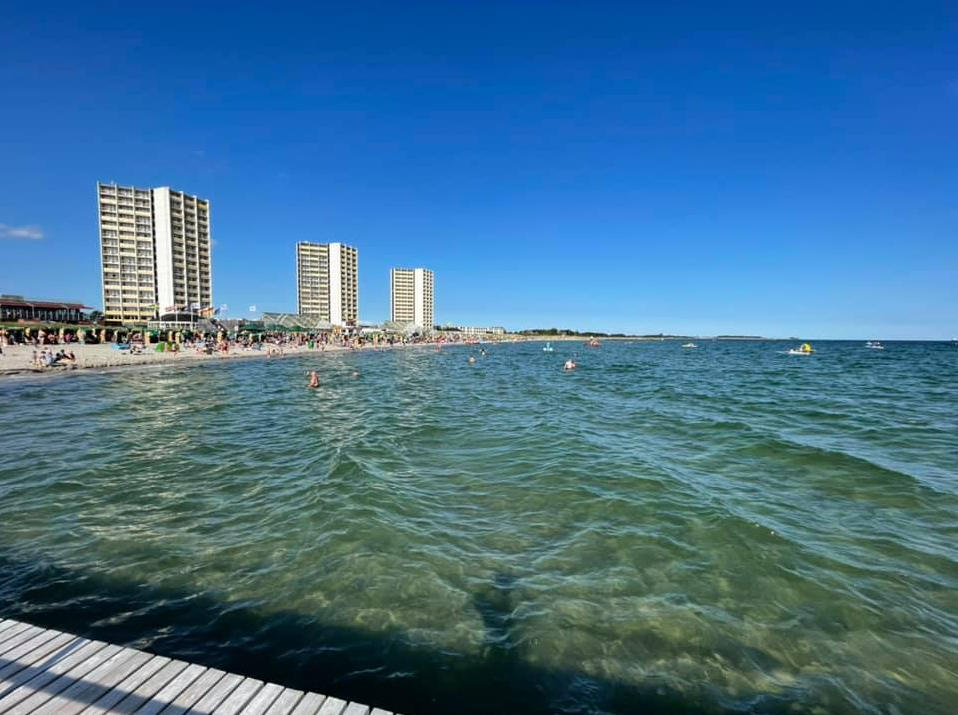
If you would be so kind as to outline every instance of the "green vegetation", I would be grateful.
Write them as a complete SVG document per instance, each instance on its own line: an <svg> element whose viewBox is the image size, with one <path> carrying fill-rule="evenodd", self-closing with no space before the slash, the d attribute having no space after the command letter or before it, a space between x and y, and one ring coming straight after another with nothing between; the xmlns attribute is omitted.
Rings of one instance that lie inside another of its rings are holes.
<svg viewBox="0 0 958 715"><path fill-rule="evenodd" d="M688 339L690 336L666 334L650 334L636 335L621 333L609 333L593 331L578 331L570 329L547 328L520 330L517 334L525 336L541 336L545 337L558 336L609 338L632 338L655 339Z"/></svg>

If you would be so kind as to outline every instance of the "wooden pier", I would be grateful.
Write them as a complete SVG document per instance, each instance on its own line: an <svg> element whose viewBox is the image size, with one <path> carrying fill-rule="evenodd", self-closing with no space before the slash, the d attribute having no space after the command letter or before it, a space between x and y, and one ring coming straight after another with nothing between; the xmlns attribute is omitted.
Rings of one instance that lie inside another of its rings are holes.
<svg viewBox="0 0 958 715"><path fill-rule="evenodd" d="M0 715L104 715L111 713L126 715L328 715L394 715L388 711L310 692L304 692L223 671L53 630L44 629L11 619L0 619Z"/></svg>

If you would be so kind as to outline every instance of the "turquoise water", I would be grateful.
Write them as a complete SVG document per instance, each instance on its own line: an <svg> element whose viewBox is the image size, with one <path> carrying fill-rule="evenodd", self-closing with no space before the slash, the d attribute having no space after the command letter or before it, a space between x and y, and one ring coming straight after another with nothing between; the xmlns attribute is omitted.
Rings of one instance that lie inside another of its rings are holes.
<svg viewBox="0 0 958 715"><path fill-rule="evenodd" d="M855 343L820 343L814 357L785 356L783 343L703 343L698 351L657 343L607 343L597 350L562 342L548 355L539 344L490 346L474 367L466 363L469 347L335 354L187 367L173 366L0 382L0 613L410 713L786 713L951 714L958 711L958 353L954 344L889 343L882 353ZM580 369L563 375L561 363L578 351ZM319 370L321 389L305 389L308 369Z"/></svg>

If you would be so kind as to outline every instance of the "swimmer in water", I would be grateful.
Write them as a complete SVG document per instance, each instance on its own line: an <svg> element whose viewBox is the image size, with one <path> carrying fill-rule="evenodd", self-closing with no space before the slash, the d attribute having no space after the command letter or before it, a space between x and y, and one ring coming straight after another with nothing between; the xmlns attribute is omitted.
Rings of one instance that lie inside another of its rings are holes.
<svg viewBox="0 0 958 715"><path fill-rule="evenodd" d="M319 384L318 375L316 371L310 371L309 374L310 379L308 387L312 388L318 388Z"/></svg>
<svg viewBox="0 0 958 715"><path fill-rule="evenodd" d="M480 353L482 356L486 356L487 353L486 353L485 349L480 349Z"/></svg>
<svg viewBox="0 0 958 715"><path fill-rule="evenodd" d="M476 363L476 359L474 356L470 356L468 359L469 364L474 364Z"/></svg>
<svg viewBox="0 0 958 715"><path fill-rule="evenodd" d="M574 360L570 358L565 363L563 369L566 371L571 371L576 368L576 364Z"/></svg>

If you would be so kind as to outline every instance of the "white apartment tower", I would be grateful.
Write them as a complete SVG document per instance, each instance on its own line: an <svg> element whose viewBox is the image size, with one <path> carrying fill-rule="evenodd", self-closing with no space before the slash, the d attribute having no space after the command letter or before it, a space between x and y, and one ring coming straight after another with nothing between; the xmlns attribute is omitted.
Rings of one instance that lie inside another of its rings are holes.
<svg viewBox="0 0 958 715"><path fill-rule="evenodd" d="M358 320L358 252L356 248L340 243L323 244L299 241L296 245L298 313L316 316L335 325L355 325Z"/></svg>
<svg viewBox="0 0 958 715"><path fill-rule="evenodd" d="M98 183L98 198L104 316L108 322L144 322L164 313L212 306L210 211L209 201L164 187L149 189Z"/></svg>
<svg viewBox="0 0 958 715"><path fill-rule="evenodd" d="M432 271L424 268L395 268L390 271L391 285L391 320L402 322L411 322L420 327L430 330L434 329L434 275Z"/></svg>

